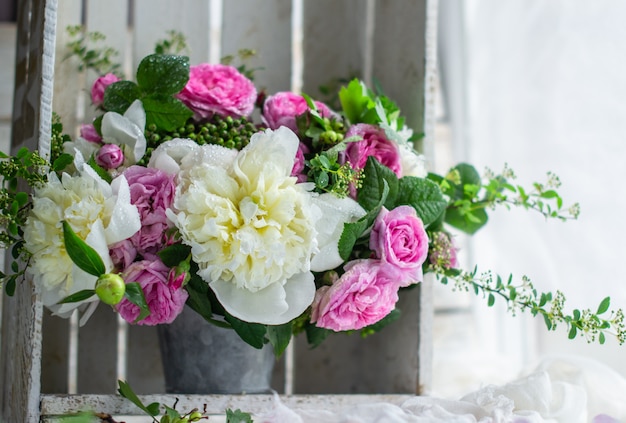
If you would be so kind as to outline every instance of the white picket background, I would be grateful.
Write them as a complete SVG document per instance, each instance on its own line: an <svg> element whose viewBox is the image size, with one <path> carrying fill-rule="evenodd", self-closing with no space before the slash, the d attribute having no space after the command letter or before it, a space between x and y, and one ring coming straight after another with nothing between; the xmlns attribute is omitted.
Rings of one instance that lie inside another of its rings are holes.
<svg viewBox="0 0 626 423"><path fill-rule="evenodd" d="M78 73L74 59L67 59L67 25L84 25L86 31L98 31L106 35L106 43L117 49L130 78L140 59L152 51L157 40L165 38L168 30L178 30L188 38L190 63L213 62L242 48L253 48L259 53L249 65L261 68L256 74L255 83L270 93L294 88L319 98L318 87L340 78L359 76L368 81L377 80L388 95L396 100L414 129L425 134L421 149L432 156L437 0L106 0L35 0L23 0L35 10L56 11L56 20L44 28L52 30L53 39L41 43L30 56L42 55L42 44L55 49L53 110L62 116L65 128L74 128L93 117L88 90L96 75ZM2 382L3 387L14 386L11 392L4 391L1 416L8 421L32 421L39 412L39 399L44 414L56 415L85 405L111 414L127 409L113 396L118 378L125 377L139 394L163 394L164 386L155 328L119 325L116 314L102 306L83 328L42 311L36 295L26 295L30 302L24 305L6 297L3 313L2 362L6 364L8 356L24 355L38 363L26 362L26 368L41 369L41 384L14 382L24 376L5 367ZM276 371L274 388L282 394L412 394L424 392L430 382L432 310L432 287L424 284L403 296L401 306L405 312L401 320L376 336L363 340L350 337L335 337L311 352L302 339L298 339L289 356L287 373L282 360ZM267 404L268 396L253 399L223 397L191 399L210 403L217 410L225 404L247 402L252 408ZM23 15L18 32L37 34L37 26ZM16 87L22 87L21 75L27 71L17 60ZM338 405L361 397L333 396ZM18 324L11 328L6 327L15 313ZM329 402L328 398L313 396L306 400ZM26 336L20 322L31 322ZM18 46L18 60L21 51L32 47ZM30 292L30 287L24 286L22 294ZM37 322L39 313L43 314L43 322ZM14 143L19 132L14 129Z"/></svg>

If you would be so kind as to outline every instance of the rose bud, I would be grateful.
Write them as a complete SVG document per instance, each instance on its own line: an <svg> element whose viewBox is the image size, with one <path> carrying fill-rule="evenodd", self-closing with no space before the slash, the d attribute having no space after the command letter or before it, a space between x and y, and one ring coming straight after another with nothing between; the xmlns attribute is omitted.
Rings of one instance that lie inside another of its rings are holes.
<svg viewBox="0 0 626 423"><path fill-rule="evenodd" d="M114 144L106 144L101 147L96 156L96 163L105 169L114 169L120 166L124 161L124 155L121 149L118 145Z"/></svg>

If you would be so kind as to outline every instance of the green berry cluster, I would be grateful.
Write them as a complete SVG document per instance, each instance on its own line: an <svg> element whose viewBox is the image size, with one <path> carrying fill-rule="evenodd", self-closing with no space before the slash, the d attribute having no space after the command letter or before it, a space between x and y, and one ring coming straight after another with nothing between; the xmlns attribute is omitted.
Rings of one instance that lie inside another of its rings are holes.
<svg viewBox="0 0 626 423"><path fill-rule="evenodd" d="M63 134L63 127L60 116L53 112L51 134L51 141L50 162L53 162L63 154L63 144L68 141L71 141L71 137L67 134Z"/></svg>
<svg viewBox="0 0 626 423"><path fill-rule="evenodd" d="M179 128L174 131L164 131L153 124L149 124L145 132L147 143L147 147L146 154L139 164L146 165L153 150L159 146L163 142L177 138L185 138L193 140L199 145L212 144L234 149L240 150L248 144L252 135L260 130L250 121L244 117L240 118L226 117L215 115L206 122L196 122L191 119L187 121L186 125Z"/></svg>

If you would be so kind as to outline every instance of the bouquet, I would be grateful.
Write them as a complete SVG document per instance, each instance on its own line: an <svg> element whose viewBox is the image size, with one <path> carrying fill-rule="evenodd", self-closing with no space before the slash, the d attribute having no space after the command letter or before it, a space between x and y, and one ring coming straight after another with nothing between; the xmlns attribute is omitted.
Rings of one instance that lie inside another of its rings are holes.
<svg viewBox="0 0 626 423"><path fill-rule="evenodd" d="M93 122L81 126L79 138L64 134L59 117L54 120L51 152L20 151L14 156L3 155L0 172L4 180L1 203L4 247L12 249L12 273L2 277L8 295L27 274L40 289L44 306L63 318L79 311L83 325L100 302L110 306L132 325L170 324L187 305L213 324L234 329L248 344L258 348L269 342L280 355L294 334L305 333L310 344L317 345L331 332L375 333L400 315L396 303L403 290L434 280L484 296L491 307L497 299L504 300L512 311L525 310L544 318L549 329L566 323L572 338L579 334L604 343L607 332L624 341L623 311L609 311L609 297L595 309L565 311L563 293L539 293L526 277L519 282L475 270L460 270L453 231L473 234L488 222L488 212L496 206L521 207L561 221L578 216L578 207L565 208L557 191L559 180L553 175L528 189L515 185L512 170L481 177L471 164L459 164L443 176L426 171L425 158L413 148L420 136L407 127L398 106L379 90L373 90L357 79L349 80L338 90L336 105L293 92L266 93L256 87L248 69L227 64L190 64L186 56L156 53L143 58L132 81L108 73L95 80L90 96L99 113ZM20 180L32 190L18 190Z"/></svg>

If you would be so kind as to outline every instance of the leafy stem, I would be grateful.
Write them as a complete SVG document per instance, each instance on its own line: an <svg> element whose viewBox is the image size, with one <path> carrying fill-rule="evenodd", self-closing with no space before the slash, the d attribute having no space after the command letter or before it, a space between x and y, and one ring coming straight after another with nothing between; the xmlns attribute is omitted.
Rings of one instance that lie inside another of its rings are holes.
<svg viewBox="0 0 626 423"><path fill-rule="evenodd" d="M626 326L624 322L624 313L621 309L610 310L610 297L603 298L595 312L590 309L574 309L570 314L565 311L565 296L561 291L541 293L536 289L528 277L522 277L521 282L515 283L511 274L505 282L499 275L494 276L491 272L484 272L479 274L476 268L470 272L453 269L431 268L440 283L447 284L453 281L455 290L473 292L486 298L489 306L493 306L497 298L504 300L510 312L514 315L518 312L529 311L533 316L542 315L548 330L555 330L559 324L565 324L569 331L568 337L572 339L579 335L584 336L589 343L597 341L601 344L605 343L607 335L615 336L620 345L626 342Z"/></svg>

